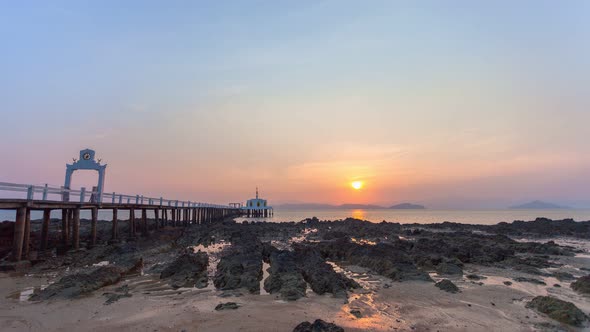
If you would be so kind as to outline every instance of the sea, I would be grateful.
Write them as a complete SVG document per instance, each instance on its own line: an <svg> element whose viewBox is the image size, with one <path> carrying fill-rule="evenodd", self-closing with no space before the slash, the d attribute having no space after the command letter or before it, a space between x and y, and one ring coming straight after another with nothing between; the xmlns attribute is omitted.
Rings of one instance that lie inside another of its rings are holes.
<svg viewBox="0 0 590 332"><path fill-rule="evenodd" d="M501 222L511 222L515 220L529 221L541 217L557 220L570 218L579 221L590 221L590 209L555 209L531 210L511 209L489 210L432 210L428 209L418 210L372 209L282 209L278 208L274 210L274 216L267 218L254 218L242 217L235 220L278 222L300 221L309 218L316 217L321 220L336 220L350 217L378 223L382 221L404 223L440 223L445 221L468 224L495 224ZM15 211L0 210L0 221L15 221ZM100 210L99 215L99 220L112 220L112 215L109 210ZM31 216L33 220L42 218L42 211L32 211ZM129 219L128 211L119 210L118 217L122 219ZM51 218L61 218L61 212L57 210L52 212ZM90 219L89 211L81 211L81 218ZM154 217L151 210L148 214L148 218ZM135 214L139 218L139 210Z"/></svg>

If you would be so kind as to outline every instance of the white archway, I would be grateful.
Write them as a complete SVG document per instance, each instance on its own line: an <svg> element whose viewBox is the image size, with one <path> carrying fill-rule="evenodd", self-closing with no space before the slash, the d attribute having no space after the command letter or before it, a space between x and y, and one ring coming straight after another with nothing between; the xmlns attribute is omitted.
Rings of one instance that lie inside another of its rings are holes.
<svg viewBox="0 0 590 332"><path fill-rule="evenodd" d="M95 151L90 149L85 149L80 151L80 157L78 160L74 160L74 164L66 164L66 171L64 189L70 189L71 183L71 178L74 171L79 170L94 170L99 173L97 189L98 194L96 198L96 202L101 202L102 194L104 189L104 185L106 165L101 165L100 162L95 160ZM69 200L69 194L65 194L64 199L65 201Z"/></svg>

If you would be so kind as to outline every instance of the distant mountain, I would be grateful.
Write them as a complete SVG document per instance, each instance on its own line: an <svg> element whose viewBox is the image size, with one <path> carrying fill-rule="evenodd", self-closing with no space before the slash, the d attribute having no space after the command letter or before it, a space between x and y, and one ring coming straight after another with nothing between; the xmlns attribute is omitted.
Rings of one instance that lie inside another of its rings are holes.
<svg viewBox="0 0 590 332"><path fill-rule="evenodd" d="M395 205L394 205L389 208L391 209L425 209L425 206L416 204L408 203L403 203Z"/></svg>
<svg viewBox="0 0 590 332"><path fill-rule="evenodd" d="M511 208L509 209L564 209L568 208L568 207L546 202L545 202L537 200L523 204L509 207Z"/></svg>

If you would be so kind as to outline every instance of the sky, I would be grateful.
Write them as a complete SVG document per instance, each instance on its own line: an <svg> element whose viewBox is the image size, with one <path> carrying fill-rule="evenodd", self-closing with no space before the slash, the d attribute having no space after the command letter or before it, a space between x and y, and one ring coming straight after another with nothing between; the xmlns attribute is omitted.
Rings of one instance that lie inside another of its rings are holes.
<svg viewBox="0 0 590 332"><path fill-rule="evenodd" d="M538 199L579 207L590 207L590 2L586 1L253 1L7 1L0 4L0 182L63 185L65 166L81 149L92 148L107 165L105 191L217 203L240 202L252 197L256 186L271 205L292 202L389 204L414 201L435 208L497 208ZM74 175L73 188L96 185L96 174L82 172ZM363 181L363 189L354 191L350 182Z"/></svg>

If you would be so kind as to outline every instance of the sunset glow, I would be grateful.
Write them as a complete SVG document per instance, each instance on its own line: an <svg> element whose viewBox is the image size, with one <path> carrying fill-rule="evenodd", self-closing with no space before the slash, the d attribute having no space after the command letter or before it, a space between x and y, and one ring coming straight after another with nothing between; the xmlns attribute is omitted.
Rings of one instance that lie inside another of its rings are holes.
<svg viewBox="0 0 590 332"><path fill-rule="evenodd" d="M377 1L368 6L362 1L304 1L257 4L235 1L229 13L222 2L195 2L162 13L161 5L124 7L115 21L111 5L90 6L84 2L69 3L67 11L51 1L39 6L7 6L0 28L7 33L0 82L0 142L2 179L63 186L64 166L83 148L92 148L108 167L105 190L221 203L234 202L251 196L257 184L272 203L366 203L388 205L395 202L418 201L432 208L502 208L525 200L540 199L580 208L590 205L590 159L586 134L590 116L588 37L590 30L587 2L573 2L563 6L511 5L501 2L469 2L452 6L434 1L428 4ZM76 174L72 186L91 188L96 182L96 173ZM90 76L93 84L81 84Z"/></svg>

